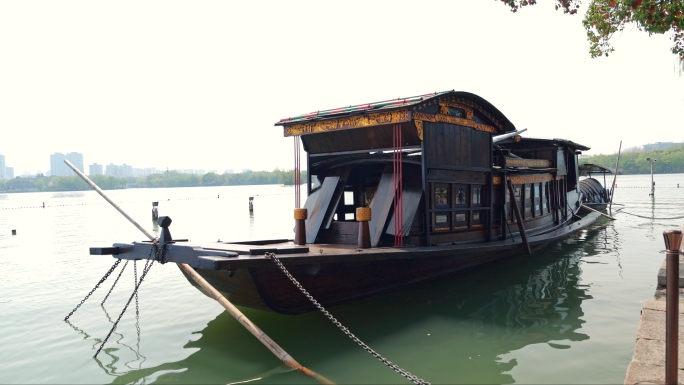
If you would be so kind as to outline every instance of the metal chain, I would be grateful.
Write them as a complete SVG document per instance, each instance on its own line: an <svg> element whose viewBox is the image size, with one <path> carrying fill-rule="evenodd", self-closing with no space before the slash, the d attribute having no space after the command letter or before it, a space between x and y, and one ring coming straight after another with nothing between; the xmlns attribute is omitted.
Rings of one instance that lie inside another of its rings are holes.
<svg viewBox="0 0 684 385"><path fill-rule="evenodd" d="M131 295L113 326L93 357L96 358L99 353L102 349L116 328L127 308L135 296L137 299L137 292L145 277L151 268L155 261L155 260L163 258L164 252L165 247L166 249L166 244L162 244L161 258L157 245L153 245L150 250L147 257L147 261L143 269L140 279L136 283L134 291ZM155 254L155 258L150 258L154 250Z"/></svg>
<svg viewBox="0 0 684 385"><path fill-rule="evenodd" d="M122 275L126 268L129 261L126 261L123 267L112 286L107 294L101 303L101 305L104 305L109 296L118 282L118 281Z"/></svg>
<svg viewBox="0 0 684 385"><path fill-rule="evenodd" d="M668 220L676 219L680 219L684 218L684 216L672 217L664 218L660 218L648 216L644 216L627 212L621 211L621 213L638 217L646 219Z"/></svg>
<svg viewBox="0 0 684 385"><path fill-rule="evenodd" d="M109 276L115 269L121 261L122 260L117 260L95 286L71 312L65 317L64 321L67 321L77 310L94 292Z"/></svg>
<svg viewBox="0 0 684 385"><path fill-rule="evenodd" d="M266 252L265 257L272 260L290 280L315 306L342 331L362 348L399 374L413 382L414 384L425 385L430 385L430 383L423 380L394 364L390 361L380 355L359 339L345 327L321 305L315 300L289 272L284 266L280 260L276 257L274 253Z"/></svg>

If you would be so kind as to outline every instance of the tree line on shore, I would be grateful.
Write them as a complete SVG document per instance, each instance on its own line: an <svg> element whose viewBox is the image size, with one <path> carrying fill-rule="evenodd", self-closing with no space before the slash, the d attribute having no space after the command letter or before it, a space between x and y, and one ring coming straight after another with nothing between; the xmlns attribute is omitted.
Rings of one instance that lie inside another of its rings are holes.
<svg viewBox="0 0 684 385"><path fill-rule="evenodd" d="M294 184L294 170L284 170L276 169L272 171L250 171L232 174L223 174L209 173L202 175L180 173L176 171L169 171L162 174L155 174L137 178L119 178L111 176L99 175L89 176L101 189L181 187L247 185L281 184L288 185ZM653 163L653 173L684 173L684 143L663 150L649 151L626 150L621 153L619 167L621 174L650 174L651 163L648 158L657 160ZM87 190L91 188L76 175L71 176L58 176L18 177L6 180L0 178L0 192L67 191ZM581 155L579 160L580 164L587 163L600 165L611 168L615 167L618 154ZM301 181L306 180L306 170L302 170L301 175Z"/></svg>
<svg viewBox="0 0 684 385"><path fill-rule="evenodd" d="M168 171L162 174L154 174L143 177L118 178L113 176L97 175L88 176L91 180L101 188L105 190L128 188L194 187L201 186L261 185L270 184L294 185L294 170L282 170L276 169L272 171L250 171L232 174L224 174L208 173L203 175L187 174L174 171ZM91 189L79 176L72 176L57 176L19 177L6 180L0 179L0 192L76 191ZM301 175L301 180L306 180L306 170L302 170Z"/></svg>
<svg viewBox="0 0 684 385"><path fill-rule="evenodd" d="M635 151L633 150L623 151L620 156L619 170L621 174L649 174L651 171L651 163L648 158L657 160L653 164L653 172L658 174L663 173L684 173L684 144L680 144L663 150L649 151ZM597 164L603 166L611 168L615 168L618 154L601 154L589 156L584 155L580 156L579 163Z"/></svg>

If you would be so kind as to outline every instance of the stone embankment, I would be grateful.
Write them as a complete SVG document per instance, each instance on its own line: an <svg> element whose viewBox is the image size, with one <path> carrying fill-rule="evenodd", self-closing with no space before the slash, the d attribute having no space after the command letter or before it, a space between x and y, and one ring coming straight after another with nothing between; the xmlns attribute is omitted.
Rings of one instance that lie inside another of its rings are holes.
<svg viewBox="0 0 684 385"><path fill-rule="evenodd" d="M666 303L665 299L666 293L664 289L666 285L666 264L664 260L658 274L658 288L653 299L645 302L641 314L633 358L628 367L624 384L645 384L649 383L664 384L665 378L665 367ZM678 383L684 384L684 341L682 337L684 333L684 301L681 288L684 288L684 260L680 256L679 289L680 304L679 309L678 376Z"/></svg>

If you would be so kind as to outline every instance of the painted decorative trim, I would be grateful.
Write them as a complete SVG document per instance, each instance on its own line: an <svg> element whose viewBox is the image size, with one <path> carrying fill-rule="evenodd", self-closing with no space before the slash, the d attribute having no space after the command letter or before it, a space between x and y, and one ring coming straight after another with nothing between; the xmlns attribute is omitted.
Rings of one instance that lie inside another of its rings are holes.
<svg viewBox="0 0 684 385"><path fill-rule="evenodd" d="M476 110L492 122L498 129L498 133L504 133L504 127L502 123L492 115L489 111L477 104L471 101L464 98L453 96L443 96L438 98L433 98L425 102L420 104L418 108L426 106L435 105L439 103L451 102L461 104L462 106L466 106Z"/></svg>
<svg viewBox="0 0 684 385"><path fill-rule="evenodd" d="M545 182L553 180L553 174L537 174L533 175L510 176L508 177L510 181L514 184L519 184L536 183Z"/></svg>
<svg viewBox="0 0 684 385"><path fill-rule="evenodd" d="M494 185L498 185L502 183L503 180L501 176L494 176L493 179L493 183Z"/></svg>
<svg viewBox="0 0 684 385"><path fill-rule="evenodd" d="M496 128L488 125L475 122L467 119L440 114L436 115L419 112L415 111L412 117L416 120L420 120L432 122L440 122L459 125L469 127L481 131L493 133L497 133Z"/></svg>
<svg viewBox="0 0 684 385"><path fill-rule="evenodd" d="M451 107L460 108L464 110L466 114L466 119L470 120L474 119L473 118L474 113L472 108L459 103L454 102L450 102L446 101L448 102L440 102L438 103L440 107L440 114L447 115L449 115L449 107Z"/></svg>
<svg viewBox="0 0 684 385"><path fill-rule="evenodd" d="M505 160L505 166L508 167L512 166L515 167L550 167L552 163L548 160L540 159L532 159L510 158L507 157Z"/></svg>
<svg viewBox="0 0 684 385"><path fill-rule="evenodd" d="M421 120L414 120L417 130L419 139L422 141L423 139L423 121Z"/></svg>
<svg viewBox="0 0 684 385"><path fill-rule="evenodd" d="M398 110L361 115L303 123L284 127L284 137L340 130L367 127L406 122L410 120L409 109Z"/></svg>

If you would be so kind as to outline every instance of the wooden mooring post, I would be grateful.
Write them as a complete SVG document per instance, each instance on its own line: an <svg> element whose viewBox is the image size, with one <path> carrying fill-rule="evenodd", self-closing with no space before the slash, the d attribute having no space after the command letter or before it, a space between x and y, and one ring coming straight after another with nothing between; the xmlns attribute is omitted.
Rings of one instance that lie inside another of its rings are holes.
<svg viewBox="0 0 684 385"><path fill-rule="evenodd" d="M678 384L678 343L679 337L678 333L679 329L678 321L679 313L679 259L682 234L681 230L667 230L663 232L667 265L666 272L666 333L665 384Z"/></svg>

